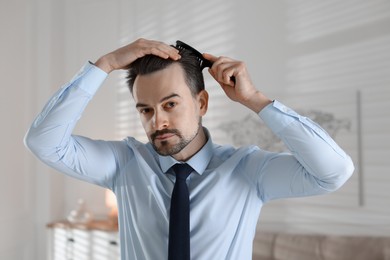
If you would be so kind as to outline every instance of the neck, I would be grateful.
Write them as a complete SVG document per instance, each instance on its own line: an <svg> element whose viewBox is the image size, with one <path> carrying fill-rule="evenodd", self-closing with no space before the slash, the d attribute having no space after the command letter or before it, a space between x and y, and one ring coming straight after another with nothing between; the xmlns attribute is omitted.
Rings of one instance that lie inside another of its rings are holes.
<svg viewBox="0 0 390 260"><path fill-rule="evenodd" d="M172 157L178 161L183 161L181 162L187 161L199 151L200 151L207 141L207 137L206 136L205 131L201 125L200 124L200 128L195 138L183 149L178 153L172 156Z"/></svg>

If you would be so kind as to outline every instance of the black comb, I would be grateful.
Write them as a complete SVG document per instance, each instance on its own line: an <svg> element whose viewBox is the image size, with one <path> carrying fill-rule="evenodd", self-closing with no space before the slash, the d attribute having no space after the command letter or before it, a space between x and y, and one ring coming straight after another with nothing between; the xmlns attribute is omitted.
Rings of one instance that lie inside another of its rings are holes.
<svg viewBox="0 0 390 260"><path fill-rule="evenodd" d="M214 63L209 60L205 59L201 53L197 50L191 46L179 40L176 41L176 45L175 47L180 50L184 50L182 49L189 51L195 55L200 64L200 66L201 70L202 70L207 67L211 68L213 64ZM230 79L235 85L236 81L234 76L233 76Z"/></svg>
<svg viewBox="0 0 390 260"><path fill-rule="evenodd" d="M201 70L202 70L207 67L212 68L210 67L214 64L209 60L205 59L201 53L197 50L189 45L181 41L177 40L176 42L176 46L175 47L180 50L184 50L182 49L189 51L196 56L197 60L199 61Z"/></svg>

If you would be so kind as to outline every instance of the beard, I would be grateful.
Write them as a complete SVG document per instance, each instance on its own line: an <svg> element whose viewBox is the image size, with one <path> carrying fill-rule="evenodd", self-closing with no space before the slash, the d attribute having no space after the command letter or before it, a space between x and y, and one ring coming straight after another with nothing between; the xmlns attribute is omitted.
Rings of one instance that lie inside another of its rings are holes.
<svg viewBox="0 0 390 260"><path fill-rule="evenodd" d="M201 122L199 119L198 126L198 127L194 133L188 137L184 137L179 130L175 129L168 129L158 130L150 136L152 142L151 143L154 149L159 155L166 156L171 156L176 154L183 150L187 145L191 143L199 133L199 132L201 128ZM173 144L168 140L159 141L160 145L161 146L157 146L156 141L157 136L162 135L164 134L174 134L177 138L178 136L179 140L177 143Z"/></svg>

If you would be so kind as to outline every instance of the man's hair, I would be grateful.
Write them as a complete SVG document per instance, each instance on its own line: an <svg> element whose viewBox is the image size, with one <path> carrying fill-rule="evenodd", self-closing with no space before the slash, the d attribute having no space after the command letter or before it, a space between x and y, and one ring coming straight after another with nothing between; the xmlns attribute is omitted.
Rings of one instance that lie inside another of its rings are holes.
<svg viewBox="0 0 390 260"><path fill-rule="evenodd" d="M205 88L204 83L204 78L200 66L199 62L196 57L190 51L184 50L180 50L179 54L182 56L179 60L165 59L159 57L154 55L147 55L138 59L129 65L127 77L126 77L128 86L132 95L133 93L133 88L135 80L138 75L146 75L157 71L162 70L175 63L179 64L183 70L184 74L185 80L190 89L191 93L194 97L199 93Z"/></svg>

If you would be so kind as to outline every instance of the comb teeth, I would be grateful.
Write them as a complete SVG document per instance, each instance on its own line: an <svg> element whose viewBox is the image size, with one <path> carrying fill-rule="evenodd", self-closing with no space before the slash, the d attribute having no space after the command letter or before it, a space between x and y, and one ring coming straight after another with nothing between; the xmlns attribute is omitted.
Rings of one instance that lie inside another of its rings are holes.
<svg viewBox="0 0 390 260"><path fill-rule="evenodd" d="M209 60L205 59L201 53L194 48L187 44L183 42L178 40L177 42L176 40L176 45L175 47L180 50L186 50L192 52L196 57L199 62L201 70L202 70L206 67L207 67L211 68L213 64L214 63ZM229 79L235 84L236 84L236 80L234 76L233 76Z"/></svg>
<svg viewBox="0 0 390 260"><path fill-rule="evenodd" d="M180 50L185 50L189 51L194 54L196 58L200 64L201 70L202 70L206 67L212 68L211 67L213 63L210 61L204 58L202 54L194 48L187 44L183 42L178 40L177 42L176 40L176 48Z"/></svg>

